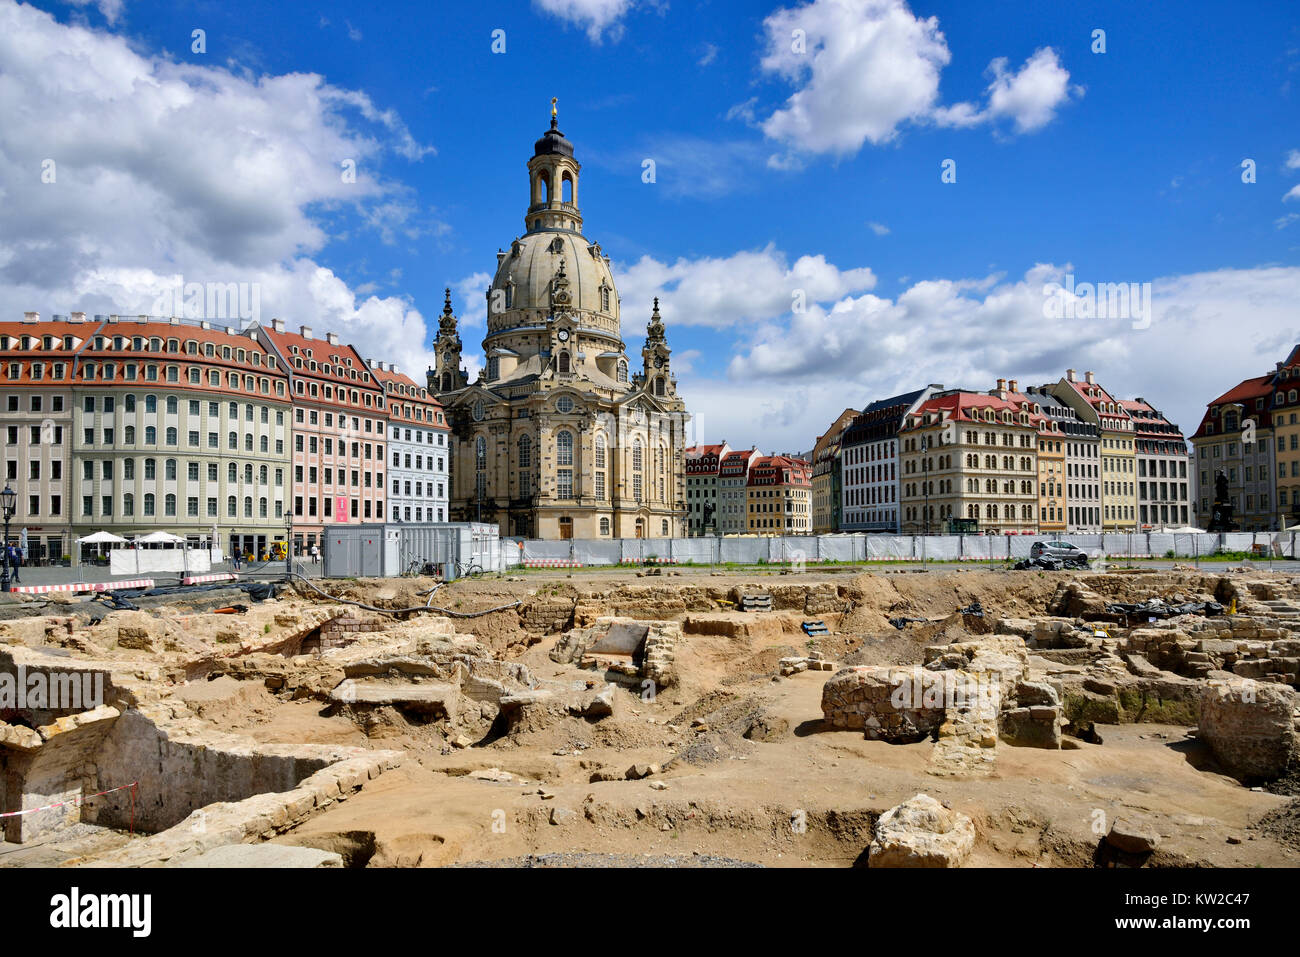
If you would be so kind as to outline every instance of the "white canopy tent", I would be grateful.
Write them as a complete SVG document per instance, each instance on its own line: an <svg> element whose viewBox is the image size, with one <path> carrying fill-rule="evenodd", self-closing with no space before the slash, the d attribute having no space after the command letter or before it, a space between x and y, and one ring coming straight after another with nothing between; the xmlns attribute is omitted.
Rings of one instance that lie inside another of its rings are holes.
<svg viewBox="0 0 1300 957"><path fill-rule="evenodd" d="M166 544L175 545L182 545L186 543L186 538L159 530L143 536L138 537L134 540L136 545L162 545Z"/></svg>
<svg viewBox="0 0 1300 957"><path fill-rule="evenodd" d="M90 535L77 539L77 543L90 544L127 544L127 539L113 534L106 531L99 531Z"/></svg>

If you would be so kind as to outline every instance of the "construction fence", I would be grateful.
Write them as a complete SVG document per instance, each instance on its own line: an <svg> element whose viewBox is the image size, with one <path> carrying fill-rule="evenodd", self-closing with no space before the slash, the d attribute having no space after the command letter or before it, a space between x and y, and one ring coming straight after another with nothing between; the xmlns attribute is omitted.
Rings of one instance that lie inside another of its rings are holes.
<svg viewBox="0 0 1300 957"><path fill-rule="evenodd" d="M647 564L767 564L887 561L1013 561L1028 558L1033 542L1046 540L1040 536L925 535L835 534L815 536L650 539L554 540L502 539L501 549L505 563L530 567L572 567ZM1197 559L1224 553L1251 553L1262 557L1289 558L1297 557L1297 532L1259 532L1255 533L1148 533L1076 535L1067 539L1093 558L1158 558Z"/></svg>

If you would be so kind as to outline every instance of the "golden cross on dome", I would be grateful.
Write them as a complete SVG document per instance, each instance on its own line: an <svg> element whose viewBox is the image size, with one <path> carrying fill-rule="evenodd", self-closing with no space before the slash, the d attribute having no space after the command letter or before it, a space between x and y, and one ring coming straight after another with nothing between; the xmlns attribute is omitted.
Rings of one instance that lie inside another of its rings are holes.
<svg viewBox="0 0 1300 957"><path fill-rule="evenodd" d="M557 108L558 98L552 97L551 103L552 107L552 118L557 117Z"/></svg>

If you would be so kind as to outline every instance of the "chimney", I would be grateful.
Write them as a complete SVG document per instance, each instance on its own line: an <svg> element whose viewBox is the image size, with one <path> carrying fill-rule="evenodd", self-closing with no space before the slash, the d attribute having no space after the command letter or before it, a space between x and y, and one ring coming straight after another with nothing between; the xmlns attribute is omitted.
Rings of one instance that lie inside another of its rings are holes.
<svg viewBox="0 0 1300 957"><path fill-rule="evenodd" d="M85 322L86 318L86 314L83 312L71 312L71 322Z"/></svg>
<svg viewBox="0 0 1300 957"><path fill-rule="evenodd" d="M1095 380L1094 373L1088 370L1085 374L1085 379L1086 383L1090 384L1095 384Z"/></svg>
<svg viewBox="0 0 1300 957"><path fill-rule="evenodd" d="M285 324L283 320L278 318L272 318L272 329L278 333L285 333Z"/></svg>
<svg viewBox="0 0 1300 957"><path fill-rule="evenodd" d="M1007 382L1006 378L997 378L997 391L1000 393L1006 390Z"/></svg>
<svg viewBox="0 0 1300 957"><path fill-rule="evenodd" d="M40 318L40 314L37 312L30 312L24 312L24 322L31 323L39 322Z"/></svg>
<svg viewBox="0 0 1300 957"><path fill-rule="evenodd" d="M1018 381L1012 378L1009 382L1009 391L1013 393L1019 393L1018 385Z"/></svg>
<svg viewBox="0 0 1300 957"><path fill-rule="evenodd" d="M367 365L371 368L375 368L376 364L375 360L371 359L366 359L365 361Z"/></svg>
<svg viewBox="0 0 1300 957"><path fill-rule="evenodd" d="M1072 382L1076 381L1076 371L1073 369L1067 369L1067 381Z"/></svg>
<svg viewBox="0 0 1300 957"><path fill-rule="evenodd" d="M389 363L389 371L394 374L398 374L400 370L395 363Z"/></svg>
<svg viewBox="0 0 1300 957"><path fill-rule="evenodd" d="M150 317L146 314L141 314L137 316L138 321L143 323L147 323Z"/></svg>
<svg viewBox="0 0 1300 957"><path fill-rule="evenodd" d="M328 344L336 346L339 344L339 336L333 332L326 332L326 340Z"/></svg>
<svg viewBox="0 0 1300 957"><path fill-rule="evenodd" d="M310 327L304 325L300 327L300 334L305 339L311 340L313 338L311 326Z"/></svg>
<svg viewBox="0 0 1300 957"><path fill-rule="evenodd" d="M200 328L204 330L210 330L212 327L210 320L200 320Z"/></svg>

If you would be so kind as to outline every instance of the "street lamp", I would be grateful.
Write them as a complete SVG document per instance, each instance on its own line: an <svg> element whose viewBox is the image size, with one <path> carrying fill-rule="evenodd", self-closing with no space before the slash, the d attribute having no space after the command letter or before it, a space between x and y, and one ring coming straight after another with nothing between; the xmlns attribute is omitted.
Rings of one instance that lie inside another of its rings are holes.
<svg viewBox="0 0 1300 957"><path fill-rule="evenodd" d="M293 542L293 512L291 508L285 510L285 525L286 529L285 552L286 574L286 582L292 582Z"/></svg>
<svg viewBox="0 0 1300 957"><path fill-rule="evenodd" d="M7 485L0 493L0 508L3 512L4 534L3 542L4 554L3 572L0 576L0 592L10 592L11 588L9 548L9 530L10 522L16 510L17 494Z"/></svg>
<svg viewBox="0 0 1300 957"><path fill-rule="evenodd" d="M928 536L929 532L929 515L928 496L929 492L928 481L928 473L929 469L928 456L929 443L928 442L928 436L922 436L921 441L923 484L923 491L925 498L924 534Z"/></svg>

